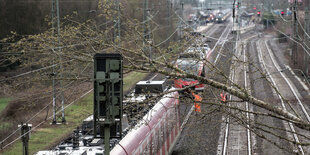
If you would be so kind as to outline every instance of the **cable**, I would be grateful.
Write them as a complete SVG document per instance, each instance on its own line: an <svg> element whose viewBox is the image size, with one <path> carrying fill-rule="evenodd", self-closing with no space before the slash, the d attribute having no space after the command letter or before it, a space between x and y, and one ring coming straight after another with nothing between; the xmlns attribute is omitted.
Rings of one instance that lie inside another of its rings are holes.
<svg viewBox="0 0 310 155"><path fill-rule="evenodd" d="M309 50L309 46L305 45L304 45L301 43L297 41L293 38L289 36L283 32L276 28L272 22L270 22L275 30L279 32L294 42L300 45L304 50L307 54L309 57L310 55L310 54L308 50L307 51L306 46Z"/></svg>
<svg viewBox="0 0 310 155"><path fill-rule="evenodd" d="M38 113L40 113L50 105L51 105L52 101L48 104L33 116L31 118L26 121L26 123L28 123L37 116L40 114ZM20 130L21 127L20 127L17 129L3 140L0 142L1 145L4 141L5 141L10 137L15 134L18 130ZM75 81L72 81L72 82L68 84L65 86L64 87L68 89L69 89L69 86ZM90 63L88 63L88 65L86 65L84 69L83 69L81 73L82 73L84 72ZM56 98L59 97L60 94L59 93L56 97ZM66 90L65 88L64 90ZM47 120L46 118L45 120Z"/></svg>
<svg viewBox="0 0 310 155"><path fill-rule="evenodd" d="M34 127L30 130L24 134L15 139L3 147L2 150L4 149L19 139L32 131L38 127L45 122L53 117L53 115L52 115L45 120L41 122L36 126ZM64 107L65 110L67 108L77 101L85 96L92 91L93 91L93 88L91 89L85 93L77 99L72 102ZM61 112L62 111L58 111L58 112L55 113L57 114Z"/></svg>
<svg viewBox="0 0 310 155"><path fill-rule="evenodd" d="M29 123L30 121L36 117L44 110L50 105L51 105L52 101L49 103L38 112L25 122L25 123ZM21 127L20 127L17 129L12 133L0 142L1 145L3 142L4 142L13 135L19 130L20 130ZM57 96L58 98L60 94L58 94ZM70 85L74 82L71 83L67 85Z"/></svg>
<svg viewBox="0 0 310 155"><path fill-rule="evenodd" d="M163 41L159 43L156 45L154 46L157 47L164 43L170 39L171 39L171 37L179 30L175 29L175 31L168 37Z"/></svg>
<svg viewBox="0 0 310 155"><path fill-rule="evenodd" d="M15 78L30 74L31 73L37 72L42 70L51 68L57 66L57 64L52 65L27 72L2 80L0 82L6 81L6 80ZM52 102L51 102L48 104L33 116L28 120L27 119L26 123L30 122L33 118L37 117L39 114L40 113L48 107ZM10 137L16 133L21 127L20 127L3 140L0 143L2 143L8 139ZM50 117L44 121L43 121L35 127L31 129L33 130L39 126L44 122L51 118L52 116ZM72 44L74 45L69 45L60 47L60 48L76 46L77 45L82 45L80 44ZM23 135L18 138L14 140L10 143L3 147L3 149L9 145L13 143L18 139L22 137ZM159 45L171 38L169 36L167 39L159 44L157 45ZM103 24L99 25L100 26L110 23L112 21L110 21ZM148 18L148 20L153 20L151 19L155 16L152 16L152 18ZM69 105L73 104L72 103L67 106L66 105L66 109ZM86 93L88 93L93 90L90 90L90 91ZM85 94L80 97L80 98L84 96ZM175 31L171 36L173 35L176 31ZM60 111L57 112L57 113L58 114ZM27 134L26 132L24 135ZM13 43L12 43L10 44L15 44ZM74 61L72 60L71 60L69 61ZM84 43L87 41L83 42ZM86 68L83 70L84 71ZM28 0L27 2L29 2ZM58 46L57 48L59 48ZM67 62L69 62L68 60Z"/></svg>
<svg viewBox="0 0 310 155"><path fill-rule="evenodd" d="M27 72L11 77L10 78L16 78L22 76L27 75L31 73L32 73L46 69L52 68L53 67L58 65L56 64L53 65L41 68ZM25 122L27 123L29 122L45 109L53 102L51 102L43 108L37 113L28 120ZM20 127L3 140L0 143L2 143L8 139L10 137L16 133L21 127ZM0 81L1 82L8 80L9 78L8 78L5 79ZM73 45L68 45L66 46L61 47L61 48L71 46ZM37 126L32 129L34 129L40 125L41 125L42 121L41 123L37 125ZM12 143L10 143L4 147L4 148L9 145ZM169 38L164 41L166 41L171 38L169 36ZM50 116L49 118L45 120L45 121L51 118ZM150 20L150 19L151 18L147 19ZM173 35L175 33L174 31ZM159 46L161 44L160 42ZM15 141L16 140L12 141L15 142ZM79 44L74 44L77 45ZM83 70L84 71L86 68ZM107 23L109 23L108 21ZM71 59L70 61L72 61ZM69 62L68 60L67 62ZM58 111L57 113L59 113Z"/></svg>
<svg viewBox="0 0 310 155"><path fill-rule="evenodd" d="M301 28L307 37L310 39L310 36L309 35L304 28L301 23L299 19L297 17L297 20Z"/></svg>

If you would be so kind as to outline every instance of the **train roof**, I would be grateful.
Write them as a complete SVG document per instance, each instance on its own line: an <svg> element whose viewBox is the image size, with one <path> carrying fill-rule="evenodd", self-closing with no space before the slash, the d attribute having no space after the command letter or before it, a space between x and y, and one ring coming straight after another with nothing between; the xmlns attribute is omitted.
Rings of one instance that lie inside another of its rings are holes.
<svg viewBox="0 0 310 155"><path fill-rule="evenodd" d="M75 155L103 155L103 151L104 151L103 147L85 147L81 146L83 147L79 147L76 149L71 148L73 147L67 147L63 150L50 150L40 151L36 154L34 155L68 155L66 154Z"/></svg>
<svg viewBox="0 0 310 155"><path fill-rule="evenodd" d="M166 87L165 82L167 82L163 80L161 81L141 81L136 84L135 89L135 94L152 93L161 93L165 91L166 89Z"/></svg>
<svg viewBox="0 0 310 155"><path fill-rule="evenodd" d="M139 144L140 144L149 133L151 129L155 127L160 121L164 113L169 110L173 109L172 107L176 106L175 101L175 99L178 99L177 93L172 91L176 89L174 88L170 88L172 89L168 90L173 92L167 94L163 96L151 110L139 121L135 127L131 129L128 133L119 143L119 145L116 145L114 149L111 150L111 154L120 154L120 152L124 149L132 153L136 146L133 146ZM121 150L120 146L124 147Z"/></svg>
<svg viewBox="0 0 310 155"><path fill-rule="evenodd" d="M103 139L94 138L94 136L88 133L84 135L83 131L78 131L78 136L79 134L78 141L78 147L73 147L73 142L71 136L66 140L53 149L51 150L45 150L37 152L35 155L54 155L59 154L59 155L63 154L63 155L67 154L74 155L103 155L104 151L104 146ZM131 132L135 131L140 126L147 121L151 121L150 116L154 117L159 118L158 113L161 107L166 104L167 100L171 99L172 95L178 92L173 92L167 94L162 97L158 97L156 101L151 101L154 106L150 106L148 110L147 108L147 113L142 114L138 121L130 126L127 121L127 125L126 132L124 129L122 134L126 135ZM167 91L168 89L164 86L166 81L141 81L136 84L136 86L144 88L150 89L154 89L158 90L159 87L162 88L162 91ZM146 99L146 95L142 93L142 94L131 96L126 98L133 98L137 99L142 100ZM114 138L110 142L110 146L114 146L122 140ZM82 122L90 122L93 120L93 116L91 115ZM169 90L174 90L174 88L170 88ZM128 115L125 119L127 120Z"/></svg>

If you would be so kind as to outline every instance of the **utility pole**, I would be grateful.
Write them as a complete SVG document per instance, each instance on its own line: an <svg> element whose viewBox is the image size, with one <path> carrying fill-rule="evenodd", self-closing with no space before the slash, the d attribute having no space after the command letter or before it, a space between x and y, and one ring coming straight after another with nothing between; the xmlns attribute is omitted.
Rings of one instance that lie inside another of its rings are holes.
<svg viewBox="0 0 310 155"><path fill-rule="evenodd" d="M183 19L184 4L182 0L180 2L181 8L179 12L179 20L178 25L180 38L181 40L183 36L183 31L182 33L183 29L183 21L184 17Z"/></svg>
<svg viewBox="0 0 310 155"><path fill-rule="evenodd" d="M297 15L297 0L294 0L293 13L293 21L294 21L293 25L294 31L294 39L297 40L298 38L298 30ZM292 59L293 57L293 64L296 69L297 66L297 57L298 59L297 52L297 44L295 41L293 44Z"/></svg>
<svg viewBox="0 0 310 155"><path fill-rule="evenodd" d="M168 0L166 1L167 7L167 28L166 29L167 31L166 34L168 38L170 34L169 30L170 32L171 29L171 11L170 13L171 10L169 9L172 9L172 3L170 3L170 0Z"/></svg>
<svg viewBox="0 0 310 155"><path fill-rule="evenodd" d="M63 73L62 75L63 70L62 57L60 53L60 78L61 78L60 81L61 100L62 110L62 123L64 124L66 123L64 109L64 100L63 83ZM60 51L61 50L59 46L61 45L60 42L60 21L59 4L59 0L56 0L57 20L57 31L58 45L58 49L59 53Z"/></svg>
<svg viewBox="0 0 310 155"><path fill-rule="evenodd" d="M55 35L55 29L57 29L57 44L58 46L56 52L60 52L61 48L60 50L60 24L59 5L59 0L52 0L52 19L53 35ZM62 123L64 124L66 123L64 109L64 98L63 85L63 81L62 79L63 77L61 72L63 71L63 67L61 53L59 58L60 62L60 84L60 93L62 109ZM57 111L56 102L56 82L55 78L56 74L55 67L53 67L53 119L52 124L57 124L56 115L56 109ZM54 62L53 63L54 65Z"/></svg>
<svg viewBox="0 0 310 155"><path fill-rule="evenodd" d="M56 124L56 82L55 78L56 74L55 69L55 57L53 53L53 59L52 57L53 62L51 63L53 63L52 74L51 73L52 79L52 88L53 86L52 97L53 113L53 119L52 124ZM55 6L56 4L55 0L52 0L51 19L52 17L52 33L54 37L55 31Z"/></svg>
<svg viewBox="0 0 310 155"><path fill-rule="evenodd" d="M114 21L115 22L114 29L114 38L115 36L114 41L116 41L119 45L120 41L120 2L121 1L117 0L115 2L115 7L117 11L117 14Z"/></svg>
<svg viewBox="0 0 310 155"><path fill-rule="evenodd" d="M235 7L235 0L234 0L233 5L233 11L232 15L233 21L233 25L234 27L235 17L235 10L236 12Z"/></svg>
<svg viewBox="0 0 310 155"><path fill-rule="evenodd" d="M150 41L149 23L149 15L148 0L144 0L144 10L143 15L144 35L143 42L144 50L145 54L149 56L150 59L152 59L152 50L150 44L151 44Z"/></svg>
<svg viewBox="0 0 310 155"><path fill-rule="evenodd" d="M118 9L117 7L118 11L118 38L120 44L121 36L121 25L120 12L121 14L120 9L120 2L121 1L117 0L117 5Z"/></svg>
<svg viewBox="0 0 310 155"><path fill-rule="evenodd" d="M272 5L270 0L266 1L269 3L267 3L268 7L268 12L271 13Z"/></svg>
<svg viewBox="0 0 310 155"><path fill-rule="evenodd" d="M240 27L242 26L241 23L242 25L241 21L242 23L241 16L241 12L242 12L240 8L241 6L241 2L238 2L238 6L237 11L238 9L238 13L237 17L238 15L237 21L238 19L238 25L239 27L237 33L241 32L240 31Z"/></svg>
<svg viewBox="0 0 310 155"><path fill-rule="evenodd" d="M21 133L22 139L21 137L23 144L23 155L29 155L29 144L28 144L30 136L29 132L30 132L32 125L32 124L25 123L21 123L21 124L17 126L20 128L21 128Z"/></svg>
<svg viewBox="0 0 310 155"><path fill-rule="evenodd" d="M306 3L307 7L306 5L305 18L305 27L304 25L306 33L304 36L305 43L309 46L310 38L307 36L309 35L310 31L310 10L309 12L310 8L310 0L307 0ZM304 62L305 70L306 77L304 78L308 78L309 74L309 56L305 51L305 55L304 59L305 58ZM308 35L306 35L307 33Z"/></svg>
<svg viewBox="0 0 310 155"><path fill-rule="evenodd" d="M242 23L241 16L241 12L242 12L240 8L241 6L241 2L238 2L238 9L237 7L238 13L238 19L237 17L238 23L237 38L238 41L240 38L240 30L242 25L241 21ZM236 50L238 47L239 46L236 46Z"/></svg>
<svg viewBox="0 0 310 155"><path fill-rule="evenodd" d="M167 8L168 12L167 10L167 18L168 16L167 21L167 25L170 25L170 1L168 0L166 0ZM171 2L171 4L172 4L172 3Z"/></svg>

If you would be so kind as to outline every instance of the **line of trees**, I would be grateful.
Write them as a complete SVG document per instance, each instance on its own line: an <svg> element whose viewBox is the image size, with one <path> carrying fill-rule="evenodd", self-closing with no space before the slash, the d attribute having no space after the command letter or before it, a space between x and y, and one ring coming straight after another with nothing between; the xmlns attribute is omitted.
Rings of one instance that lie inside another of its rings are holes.
<svg viewBox="0 0 310 155"><path fill-rule="evenodd" d="M9 44L2 47L4 51L12 53L8 58L11 63L20 62L22 67L28 68L33 66L40 67L47 67L55 64L64 66L58 70L63 76L55 75L56 79L66 81L68 85L73 81L92 81L92 73L93 56L97 53L119 52L124 56L125 72L136 71L154 73L160 73L175 78L190 78L212 87L226 92L240 99L240 103L246 101L267 111L264 113L259 113L251 110L251 113L290 122L307 132L310 132L310 123L297 115L277 106L273 103L255 98L248 90L237 84L230 81L229 76L215 65L208 61L205 62L205 66L209 67L216 75L225 79L225 82L208 77L204 77L189 73L176 67L174 63L178 54L193 43L187 40L172 41L178 28L174 25L179 18L175 9L170 9L173 23L168 25L169 18L163 18L167 16L167 11L163 8L167 6L166 0L154 1L150 1L149 25L149 33L153 34L152 41L145 40L143 26L145 22L142 19L139 12L143 11L142 3L138 0L134 1L129 0L122 3L121 20L121 38L116 41L113 38L115 28L114 20L117 15L114 2L105 0L99 0L96 12L95 17L82 22L78 20L79 15L66 16L62 21L60 38L61 42L57 46L57 38L52 33L52 29L48 29L40 34L25 36L21 36L16 34L0 41L5 42L19 38L14 44ZM51 81L50 75L51 69L41 71L35 76L28 79L23 79L15 83L10 83L12 87L17 89L26 84L30 85L39 81ZM236 107L232 107L217 103L218 99L215 96L212 103L205 99L202 103L236 110ZM148 51L144 50L151 48L154 57L160 57L157 59L150 59ZM262 79L268 81L264 72L258 70ZM133 3L138 3L139 8L125 8L130 5L137 6ZM310 144L306 142L300 145L308 146ZM240 112L244 113L246 111L237 108ZM244 119L235 114L234 116L244 120ZM294 145L295 141L288 141ZM252 62L240 62L249 64ZM9 82L13 79L5 79ZM192 38L193 42L197 38ZM229 40L234 43L235 40ZM306 137L308 141L310 137ZM232 55L232 53L227 54Z"/></svg>

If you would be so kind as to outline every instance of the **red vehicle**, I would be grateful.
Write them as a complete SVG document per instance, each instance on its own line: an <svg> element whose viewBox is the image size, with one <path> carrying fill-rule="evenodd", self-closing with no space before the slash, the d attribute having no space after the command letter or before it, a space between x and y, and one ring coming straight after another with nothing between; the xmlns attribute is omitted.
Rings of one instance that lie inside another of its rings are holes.
<svg viewBox="0 0 310 155"><path fill-rule="evenodd" d="M156 93L161 93L167 91L171 91L171 92L159 98L152 108L140 119L135 125L129 125L123 117L122 125L128 127L124 127L123 133L125 136L121 139L110 138L110 145L112 149L110 152L111 155L139 155L143 154L152 155L154 154L159 155L166 155L171 154L181 132L180 117L180 111L179 96L178 92L172 90L176 88L166 89L164 81L141 81L136 84L135 91L131 94L129 94L130 97L124 100L124 104L135 102L135 103L144 101L147 97L144 91L148 92L147 95L156 95ZM104 148L103 138L96 138L89 132L85 133L83 129L82 131L77 131L78 141L77 145L73 145L73 137L65 141L52 150L39 151L36 155L58 155L62 154L79 155L105 155ZM93 116L91 116L83 121L82 128L93 128Z"/></svg>
<svg viewBox="0 0 310 155"><path fill-rule="evenodd" d="M144 116L143 120L123 138L113 149L110 153L112 155L130 155L153 154L160 154L165 155L171 154L181 131L180 124L179 101L177 92L173 92L165 96Z"/></svg>
<svg viewBox="0 0 310 155"><path fill-rule="evenodd" d="M204 72L203 61L195 59L178 59L176 63L176 66L185 72L204 77L205 73ZM174 84L175 88L183 88L188 86L193 85L198 83L198 80L196 80L188 78L180 78L174 80ZM203 91L204 87L204 84L199 84L195 86L195 90L198 91Z"/></svg>

